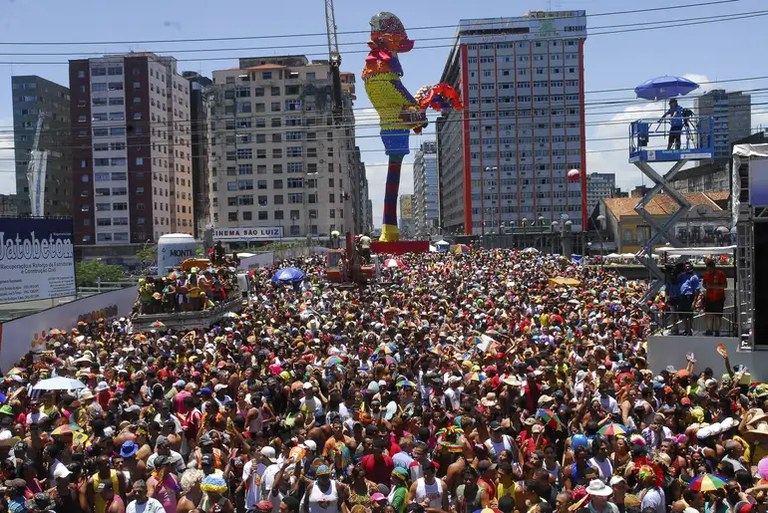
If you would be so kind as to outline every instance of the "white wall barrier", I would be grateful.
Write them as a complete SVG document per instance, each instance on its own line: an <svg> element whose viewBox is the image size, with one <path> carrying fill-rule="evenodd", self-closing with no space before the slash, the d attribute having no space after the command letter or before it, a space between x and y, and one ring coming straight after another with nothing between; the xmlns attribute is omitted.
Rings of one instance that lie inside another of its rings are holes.
<svg viewBox="0 0 768 513"><path fill-rule="evenodd" d="M0 324L0 368L4 372L13 367L24 354L41 346L42 335L55 328L68 330L76 326L79 321L83 320L87 322L101 318L106 320L129 316L137 297L137 286L98 294L74 301Z"/></svg>

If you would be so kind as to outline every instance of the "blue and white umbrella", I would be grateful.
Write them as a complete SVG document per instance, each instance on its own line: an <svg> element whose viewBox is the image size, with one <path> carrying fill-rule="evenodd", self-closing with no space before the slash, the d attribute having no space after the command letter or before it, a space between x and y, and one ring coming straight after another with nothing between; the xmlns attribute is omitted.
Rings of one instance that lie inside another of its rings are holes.
<svg viewBox="0 0 768 513"><path fill-rule="evenodd" d="M654 101L662 99L667 99L679 96L683 96L699 88L699 85L692 81L685 78L673 76L661 76L649 80L639 85L634 89L637 96L644 99Z"/></svg>
<svg viewBox="0 0 768 513"><path fill-rule="evenodd" d="M275 283L288 283L300 281L304 279L306 275L303 271L295 267L287 267L278 270L273 276L271 280Z"/></svg>

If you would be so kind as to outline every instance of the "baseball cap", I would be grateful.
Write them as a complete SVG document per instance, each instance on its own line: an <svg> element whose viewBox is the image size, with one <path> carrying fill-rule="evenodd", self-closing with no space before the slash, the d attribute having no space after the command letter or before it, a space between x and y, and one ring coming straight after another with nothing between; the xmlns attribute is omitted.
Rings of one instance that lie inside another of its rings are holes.
<svg viewBox="0 0 768 513"><path fill-rule="evenodd" d="M615 475L611 477L610 482L610 486L614 486L620 483L625 482L625 480L622 476Z"/></svg>
<svg viewBox="0 0 768 513"><path fill-rule="evenodd" d="M378 492L375 493L370 496L371 500L375 502L383 500L387 500L387 499L382 493Z"/></svg>
<svg viewBox="0 0 768 513"><path fill-rule="evenodd" d="M305 382L303 385L303 389L306 390L308 390L313 388L313 385L309 382Z"/></svg>
<svg viewBox="0 0 768 513"><path fill-rule="evenodd" d="M502 428L501 424L497 421L492 421L489 425L490 429L493 431L498 431L502 429Z"/></svg>
<svg viewBox="0 0 768 513"><path fill-rule="evenodd" d="M264 457L268 459L271 463L276 463L276 453L274 448L270 446L266 446L261 449L260 454Z"/></svg>
<svg viewBox="0 0 768 513"><path fill-rule="evenodd" d="M312 440L306 440L300 445L307 449L312 451L316 451L317 449L317 444Z"/></svg>

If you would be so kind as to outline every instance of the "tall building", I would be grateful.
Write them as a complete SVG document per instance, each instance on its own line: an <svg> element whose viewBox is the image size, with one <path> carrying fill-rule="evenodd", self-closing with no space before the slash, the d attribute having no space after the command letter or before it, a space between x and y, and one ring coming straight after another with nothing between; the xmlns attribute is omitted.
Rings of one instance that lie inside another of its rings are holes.
<svg viewBox="0 0 768 513"><path fill-rule="evenodd" d="M369 233L371 225L367 223L368 215L367 211L369 195L369 186L366 174L365 164L362 160L359 147L354 147L353 176L355 185L352 189L354 228L355 233Z"/></svg>
<svg viewBox="0 0 768 513"><path fill-rule="evenodd" d="M207 225L211 223L211 204L209 191L210 165L209 131L210 117L210 108L212 104L212 80L193 71L182 72L183 77L190 82L191 153L193 208L193 232L197 237L201 237Z"/></svg>
<svg viewBox="0 0 768 513"><path fill-rule="evenodd" d="M413 208L414 200L413 194L401 194L399 197L399 212L400 216L398 224L400 233L405 238L412 237L415 233L416 228Z"/></svg>
<svg viewBox="0 0 768 513"><path fill-rule="evenodd" d="M616 177L614 173L601 173L596 172L588 174L587 187L587 210L590 216L602 199L613 197L616 187Z"/></svg>
<svg viewBox="0 0 768 513"><path fill-rule="evenodd" d="M425 141L420 147L415 154L413 169L414 175L414 193L413 208L417 235L421 237L427 237L437 232L439 224L439 198L438 165L437 145L435 141Z"/></svg>
<svg viewBox="0 0 768 513"><path fill-rule="evenodd" d="M19 216L29 216L33 214L32 199L36 201L35 215L72 217L72 172L69 131L70 119L70 93L68 88L37 76L13 76L12 80L16 190L17 211ZM38 142L37 150L44 153L45 165L37 168L36 176L28 176L30 158L36 138Z"/></svg>
<svg viewBox="0 0 768 513"><path fill-rule="evenodd" d="M213 72L215 103L211 113L212 159L211 187L213 222L217 228L272 228L283 237L292 238L326 236L335 229L343 233L355 228L353 189L359 185L360 166L356 165L355 136L352 113L354 94L354 74L342 73L344 123L335 125L332 114L332 81L327 61L310 61L303 56L241 58L239 68Z"/></svg>
<svg viewBox="0 0 768 513"><path fill-rule="evenodd" d="M175 59L148 53L130 53L83 60L72 60L69 64L71 99L71 127L73 139L74 227L76 244L120 244L156 241L165 233L193 233L193 209L190 125L190 84L177 72Z"/></svg>
<svg viewBox="0 0 768 513"><path fill-rule="evenodd" d="M716 89L699 96L696 100L696 114L701 117L713 117L714 161L721 167L730 160L732 143L737 140L749 136L751 132L751 96L740 92L727 92L721 89Z"/></svg>
<svg viewBox="0 0 768 513"><path fill-rule="evenodd" d="M582 199L586 197L586 167L584 111L584 43L586 39L586 12L581 10L552 12L532 11L523 17L461 20L455 42L440 80L458 87L465 104L465 110L445 113L437 124L442 227L449 232L483 234L487 228L496 231L501 224L542 217L548 220L561 220L567 213L574 230L580 231L587 215L582 208ZM580 182L569 183L566 176L569 169L580 169Z"/></svg>

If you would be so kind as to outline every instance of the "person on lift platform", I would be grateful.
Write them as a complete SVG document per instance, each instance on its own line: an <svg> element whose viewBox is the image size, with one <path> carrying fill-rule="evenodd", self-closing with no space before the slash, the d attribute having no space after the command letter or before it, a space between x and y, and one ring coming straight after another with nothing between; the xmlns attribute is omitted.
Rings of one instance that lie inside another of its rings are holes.
<svg viewBox="0 0 768 513"><path fill-rule="evenodd" d="M684 121L683 116L683 109L678 104L677 100L673 98L669 100L669 110L661 117L662 121L665 117L670 116L670 129L667 150L674 149L680 150L681 146L681 133L682 135Z"/></svg>

